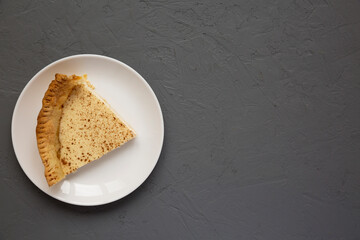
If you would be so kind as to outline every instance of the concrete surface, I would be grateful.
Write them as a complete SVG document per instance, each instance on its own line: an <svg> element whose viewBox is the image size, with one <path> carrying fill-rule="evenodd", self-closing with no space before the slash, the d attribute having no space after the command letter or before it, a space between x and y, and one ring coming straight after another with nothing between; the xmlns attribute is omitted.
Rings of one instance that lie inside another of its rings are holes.
<svg viewBox="0 0 360 240"><path fill-rule="evenodd" d="M258 239L332 240L360 238L360 1L322 0L186 1L180 0L158 1L23 1L0 0L0 103L1 107L0 186L0 239ZM20 168L12 148L10 130L12 113L16 100L25 85L37 71L57 59L78 53L93 53L106 55L121 60L136 69L152 86L162 105L166 127L164 147L158 164L151 176L138 190L124 199L108 205L95 207L78 207L59 202L41 192L27 178Z"/></svg>

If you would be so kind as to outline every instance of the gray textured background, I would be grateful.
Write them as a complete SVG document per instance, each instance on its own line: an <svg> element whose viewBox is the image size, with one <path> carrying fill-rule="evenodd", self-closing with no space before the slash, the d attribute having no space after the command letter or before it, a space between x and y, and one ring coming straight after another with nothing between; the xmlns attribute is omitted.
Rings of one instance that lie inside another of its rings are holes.
<svg viewBox="0 0 360 240"><path fill-rule="evenodd" d="M323 0L193 1L170 0L166 1L20 1L0 0L0 97L1 101L0 192L0 239L251 239L313 239L318 240L360 239L360 13L360 1ZM164 147L157 166L147 181L136 191L126 198L108 205L93 207L78 207L59 202L41 192L27 178L19 166L12 148L10 129L13 108L22 89L35 73L53 61L63 57L80 53L93 53L106 55L121 60L136 69L151 85L158 97L162 107L166 126Z"/></svg>

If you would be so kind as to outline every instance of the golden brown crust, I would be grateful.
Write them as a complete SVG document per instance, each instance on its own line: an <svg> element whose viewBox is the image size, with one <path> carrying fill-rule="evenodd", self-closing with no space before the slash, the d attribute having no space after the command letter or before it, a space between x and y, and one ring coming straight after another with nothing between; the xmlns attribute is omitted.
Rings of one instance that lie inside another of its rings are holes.
<svg viewBox="0 0 360 240"><path fill-rule="evenodd" d="M41 158L45 167L45 176L49 186L51 186L63 179L65 175L62 169L59 158L59 152L60 146L58 134L59 130L59 124L62 112L62 107L74 87L79 84L86 82L84 78L79 76L73 75L70 77L60 74L56 74L55 79L51 82L47 91L46 92L42 101L42 108L39 113L37 120L36 134L38 147Z"/></svg>

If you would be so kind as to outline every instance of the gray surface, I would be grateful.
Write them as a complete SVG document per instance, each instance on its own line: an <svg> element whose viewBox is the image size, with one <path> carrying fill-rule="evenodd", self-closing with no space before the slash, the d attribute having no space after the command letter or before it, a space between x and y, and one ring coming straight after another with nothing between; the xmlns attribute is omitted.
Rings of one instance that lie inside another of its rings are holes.
<svg viewBox="0 0 360 240"><path fill-rule="evenodd" d="M91 3L87 1L8 1L0 1L0 69L1 127L2 131L0 151L0 239L286 239L360 239L360 2L353 0L266 1L186 1L107 1ZM157 95L162 106L165 120L165 143L158 165L147 181L136 191L124 199L108 205L96 207L78 207L59 202L41 192L27 178L18 164L12 148L10 130L12 112L17 98L25 85L35 73L48 64L62 57L80 53L94 53L110 56L129 64L147 80Z"/></svg>

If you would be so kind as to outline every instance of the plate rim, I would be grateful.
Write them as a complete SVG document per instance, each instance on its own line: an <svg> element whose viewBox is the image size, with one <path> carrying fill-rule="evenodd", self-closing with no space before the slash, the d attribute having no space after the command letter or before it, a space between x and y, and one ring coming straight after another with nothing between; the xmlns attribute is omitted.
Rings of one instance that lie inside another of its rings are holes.
<svg viewBox="0 0 360 240"><path fill-rule="evenodd" d="M39 189L47 195L55 199L68 204L80 206L98 206L108 204L119 200L126 197L140 187L148 178L151 174L155 168L158 162L162 152L164 141L165 129L164 124L164 120L162 111L160 103L155 93L149 84L138 72L128 65L121 61L117 59L107 56L96 54L77 54L61 58L52 62L44 67L40 70L27 82L25 86L22 90L17 100L13 111L11 123L11 135L12 143L14 151L17 161L20 166L22 170L30 181ZM109 60L121 65L128 70L135 74L142 82L149 91L157 104L156 105L159 111L161 123L161 142L159 151L157 155L155 163L152 169L140 184L135 188L130 191L124 195L120 197L116 197L113 199L97 202L66 201L66 199L56 196L52 195L41 188L33 181L25 171L23 166L19 160L18 155L15 148L14 141L14 126L15 116L18 111L19 105L27 89L30 85L41 73L45 71L49 68L61 62L76 58L81 58L83 57L101 58L104 59Z"/></svg>

